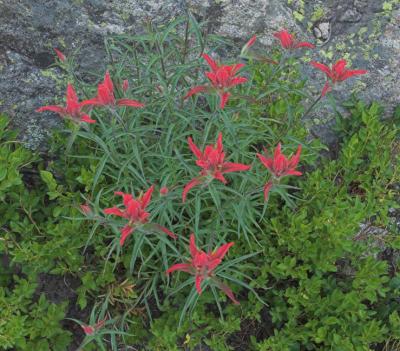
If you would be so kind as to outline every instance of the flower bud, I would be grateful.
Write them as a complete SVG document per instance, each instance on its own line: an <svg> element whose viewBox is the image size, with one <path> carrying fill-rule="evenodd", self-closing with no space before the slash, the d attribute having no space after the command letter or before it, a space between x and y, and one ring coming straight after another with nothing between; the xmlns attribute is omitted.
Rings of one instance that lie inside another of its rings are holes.
<svg viewBox="0 0 400 351"><path fill-rule="evenodd" d="M86 215L90 215L92 212L92 210L90 206L86 204L82 204L81 206L80 204L80 209L82 213Z"/></svg>
<svg viewBox="0 0 400 351"><path fill-rule="evenodd" d="M59 50L55 48L54 49L54 50L57 56L60 60L60 61L64 62L66 60L66 56Z"/></svg>
<svg viewBox="0 0 400 351"><path fill-rule="evenodd" d="M122 87L123 91L126 92L127 92L127 91L129 88L129 83L127 79L126 78L123 82Z"/></svg>
<svg viewBox="0 0 400 351"><path fill-rule="evenodd" d="M160 195L164 196L168 194L169 190L168 188L164 186L164 188L163 186L160 190Z"/></svg>

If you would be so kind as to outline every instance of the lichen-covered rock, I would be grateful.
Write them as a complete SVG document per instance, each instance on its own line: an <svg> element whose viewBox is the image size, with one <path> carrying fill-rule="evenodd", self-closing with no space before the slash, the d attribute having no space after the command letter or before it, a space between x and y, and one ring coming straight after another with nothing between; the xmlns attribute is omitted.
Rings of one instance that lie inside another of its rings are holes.
<svg viewBox="0 0 400 351"><path fill-rule="evenodd" d="M214 30L218 34L243 41L255 34L259 37L260 41L266 44L271 44L273 40L272 33L284 27L291 29L298 29L289 9L282 0L267 0L261 1L243 0L241 1L222 1L218 15L218 18L213 18L212 13L209 20L218 23L219 27Z"/></svg>
<svg viewBox="0 0 400 351"><path fill-rule="evenodd" d="M49 99L54 99L54 95L56 91L56 83L54 69L44 71L35 65L32 60L27 57L12 51L7 51L5 54L7 58L6 65L3 64L0 73L0 111L6 111L11 118L13 125L22 131L21 137L27 147L33 149L37 149L43 142L48 137L50 129L56 126L59 121L49 114L40 115L35 113L34 110L45 102L45 96Z"/></svg>
<svg viewBox="0 0 400 351"><path fill-rule="evenodd" d="M306 60L317 59L328 64L340 57L348 59L354 67L369 69L369 75L357 80L356 84L343 84L335 94L339 101L348 97L350 86L368 100L384 100L389 109L400 103L397 85L400 77L399 61L400 57L400 19L399 0L332 0L328 1L282 0L141 0L22 0L16 1L0 0L0 112L7 112L12 118L13 124L22 130L23 139L27 141L29 147L37 148L45 138L49 128L57 124L58 119L50 113L39 114L34 112L35 108L45 103L54 103L56 91L59 100L63 97L66 83L60 80L60 72L51 67L55 57L52 48L57 47L67 55L74 55L78 64L78 75L87 80L93 78L86 72L95 71L101 72L107 64L104 46L104 37L111 34L130 33L139 33L143 31L143 24L148 18L157 23L162 23L183 14L190 12L200 19L207 20L209 31L243 42L256 33L261 43L268 47L273 41L272 32L284 27L296 32L302 39L311 40L313 35L320 49L307 53ZM313 115L311 121L318 121L317 128L329 132L329 120L325 118L328 114L323 110ZM306 68L305 73L317 79L313 88L316 94L323 83L323 76L311 69Z"/></svg>
<svg viewBox="0 0 400 351"><path fill-rule="evenodd" d="M37 148L44 144L50 129L59 123L59 117L50 113L36 113L35 109L44 104L53 104L55 100L61 100L65 93L66 82L61 81L61 72L51 66L55 61L54 48L58 48L67 55L73 55L78 65L78 75L92 71L103 71L107 63L104 45L104 37L111 34L139 31L143 26L138 24L148 17L160 23L178 14L181 8L177 1L154 1L116 0L112 2L103 0L76 0L72 1L56 0L22 0L16 1L0 0L0 112L5 112L12 117L12 124L21 131L22 138L30 148ZM87 74L80 77L90 79Z"/></svg>
<svg viewBox="0 0 400 351"><path fill-rule="evenodd" d="M294 1L288 0L289 5L298 21L305 29L311 31L317 41L317 50L307 53L307 60L313 59L326 64L332 64L340 58L345 58L353 68L368 70L368 74L364 76L344 82L336 87L334 92L335 100L340 102L346 100L352 92L356 92L357 96L367 101L379 101L385 104L386 115L392 115L394 107L400 104L400 96L396 82L400 79L400 71L398 64L400 57L400 2L396 0L382 0L370 1L364 0L306 1L300 0ZM327 143L333 142L335 138L331 128L334 116L331 108L325 104L321 104L317 110L312 114L310 124L314 124L314 129L321 138ZM325 79L324 75L310 68L306 68L306 74L311 77L310 81L316 94Z"/></svg>

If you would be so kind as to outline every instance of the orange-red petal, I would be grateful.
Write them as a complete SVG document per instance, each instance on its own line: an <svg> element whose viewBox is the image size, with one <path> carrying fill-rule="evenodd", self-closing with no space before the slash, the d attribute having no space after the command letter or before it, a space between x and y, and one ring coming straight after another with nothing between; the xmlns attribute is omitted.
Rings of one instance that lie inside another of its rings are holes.
<svg viewBox="0 0 400 351"><path fill-rule="evenodd" d="M133 107L140 108L145 106L144 104L136 100L124 98L122 99L117 100L117 104L118 106L122 106Z"/></svg>
<svg viewBox="0 0 400 351"><path fill-rule="evenodd" d="M182 202L184 203L186 201L187 193L194 187L202 183L201 182L198 178L194 178L186 184L183 190L182 195Z"/></svg>

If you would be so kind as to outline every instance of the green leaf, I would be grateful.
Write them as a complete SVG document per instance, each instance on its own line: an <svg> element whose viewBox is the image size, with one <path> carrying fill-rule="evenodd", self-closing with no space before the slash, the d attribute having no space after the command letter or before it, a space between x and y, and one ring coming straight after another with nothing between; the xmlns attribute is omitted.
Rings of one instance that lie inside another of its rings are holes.
<svg viewBox="0 0 400 351"><path fill-rule="evenodd" d="M57 187L57 184L51 172L43 170L41 170L40 173L42 179L46 184L47 185L50 192L55 192Z"/></svg>

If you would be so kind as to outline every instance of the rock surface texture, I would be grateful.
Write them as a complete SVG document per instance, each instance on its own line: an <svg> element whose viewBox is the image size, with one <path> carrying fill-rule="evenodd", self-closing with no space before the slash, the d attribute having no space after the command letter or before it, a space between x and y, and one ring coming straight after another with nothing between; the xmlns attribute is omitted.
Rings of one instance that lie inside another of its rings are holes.
<svg viewBox="0 0 400 351"><path fill-rule="evenodd" d="M55 56L52 48L58 48L68 55L74 55L79 66L78 74L90 71L102 71L107 63L104 47L104 37L111 34L142 32L144 19L152 19L156 24L189 12L200 19L209 21L208 27L210 31L233 39L241 44L253 34L257 34L261 43L267 47L273 42L271 33L284 27L297 33L300 38L313 41L319 46L318 50L307 53L306 60L315 59L325 63L330 63L341 57L348 59L354 67L368 69L370 73L353 83L346 83L335 93L339 101L349 95L349 86L367 100L383 100L390 109L400 103L400 96L397 83L400 77L400 19L399 0L318 0L312 1L296 0L103 0L0 0L0 112L5 112L11 116L14 126L22 130L22 137L29 147L37 149L45 140L50 128L58 125L59 120L55 115L34 113L35 107L54 102L55 95L61 99L64 94L65 82L60 81L60 72L52 66ZM314 89L316 94L323 84L323 76L311 69L306 72L317 77ZM312 121L323 126L330 122L323 119L324 113L317 114Z"/></svg>

